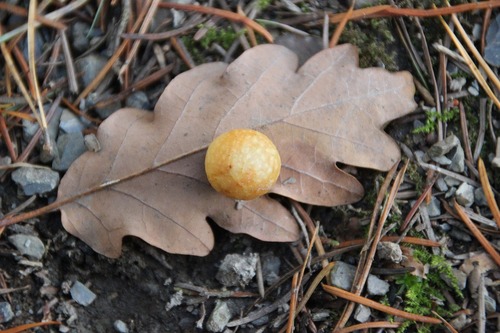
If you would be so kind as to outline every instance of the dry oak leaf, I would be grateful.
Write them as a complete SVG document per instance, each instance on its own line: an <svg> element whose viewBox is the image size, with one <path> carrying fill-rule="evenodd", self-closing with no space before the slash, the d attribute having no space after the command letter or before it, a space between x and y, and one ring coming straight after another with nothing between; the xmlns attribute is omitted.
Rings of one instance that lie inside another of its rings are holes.
<svg viewBox="0 0 500 333"><path fill-rule="evenodd" d="M297 56L285 47L274 45L262 45L246 51L230 65L218 62L201 65L178 76L166 87L153 112L135 109L120 109L101 124L97 136L103 148L99 153L87 152L73 164L61 182L58 195L59 201L91 188L102 186L99 190L62 207L62 223L67 231L83 240L96 251L109 257L120 256L123 236L134 235L167 252L205 256L213 247L214 239L207 217L231 232L249 234L264 241L292 241L298 239L299 231L288 211L276 201L266 196L241 203L237 209L234 201L219 194L209 186L204 170L204 158L207 146L219 134L234 128L251 128L263 132L276 144L282 159L281 175L272 192L309 204L330 206L355 202L363 196L363 188L355 178L337 168L336 162L387 171L400 157L399 147L382 129L389 121L415 110L412 76L406 72L390 73L380 68L359 69L357 49L351 45L344 45L319 52L299 69Z"/></svg>

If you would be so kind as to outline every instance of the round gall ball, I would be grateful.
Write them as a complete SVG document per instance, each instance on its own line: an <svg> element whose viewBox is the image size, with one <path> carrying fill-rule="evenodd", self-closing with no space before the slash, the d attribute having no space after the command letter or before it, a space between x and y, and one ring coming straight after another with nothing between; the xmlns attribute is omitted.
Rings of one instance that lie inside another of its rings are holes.
<svg viewBox="0 0 500 333"><path fill-rule="evenodd" d="M281 160L277 149L270 139L266 136L258 131L247 129L234 129L219 136L209 145L205 160L205 169L209 182L215 190L231 198L242 200L251 200L269 192L276 181L279 175L281 167Z"/></svg>

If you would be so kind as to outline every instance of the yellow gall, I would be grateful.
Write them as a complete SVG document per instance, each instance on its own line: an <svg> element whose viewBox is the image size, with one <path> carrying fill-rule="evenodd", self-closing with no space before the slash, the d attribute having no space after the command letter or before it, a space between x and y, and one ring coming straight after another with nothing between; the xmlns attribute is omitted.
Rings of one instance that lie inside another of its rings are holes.
<svg viewBox="0 0 500 333"><path fill-rule="evenodd" d="M209 145L205 160L205 169L209 182L215 190L233 199L246 200L251 200L269 192L276 181L279 175L281 167L281 161L278 150L269 138L263 134L257 131L248 129L234 129L219 136Z"/></svg>

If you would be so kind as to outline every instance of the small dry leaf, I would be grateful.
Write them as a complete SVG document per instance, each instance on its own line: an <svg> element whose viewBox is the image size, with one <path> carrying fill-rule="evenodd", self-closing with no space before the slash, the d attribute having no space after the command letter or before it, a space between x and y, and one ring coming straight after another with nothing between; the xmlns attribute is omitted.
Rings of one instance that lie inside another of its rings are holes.
<svg viewBox="0 0 500 333"><path fill-rule="evenodd" d="M292 241L298 238L298 228L286 209L274 200L264 197L242 203L241 209L235 209L235 202L215 192L209 185L203 168L206 148L216 136L233 128L250 128L259 130L268 136L279 150L282 161L281 175L272 191L305 203L329 206L355 202L363 196L363 188L356 179L337 168L336 162L387 171L400 157L399 146L381 129L391 120L411 112L416 107L413 100L414 88L411 76L403 72L394 74L380 68L359 69L357 62L357 51L354 46L345 45L320 52L297 70L297 56L285 47L274 45L263 45L248 50L231 64L212 63L199 66L176 77L164 91L153 112L134 109L123 109L116 112L99 127L98 138L103 148L98 153L87 152L73 164L60 184L58 198L63 199L108 182L114 183L97 192L74 201L61 209L63 225L69 232L83 240L98 252L110 257L117 257L121 251L122 236L134 235L168 252L205 256L213 247L213 233L205 219L209 217L222 227L237 233L246 233L265 241ZM113 182L127 177L131 179L117 183Z"/></svg>

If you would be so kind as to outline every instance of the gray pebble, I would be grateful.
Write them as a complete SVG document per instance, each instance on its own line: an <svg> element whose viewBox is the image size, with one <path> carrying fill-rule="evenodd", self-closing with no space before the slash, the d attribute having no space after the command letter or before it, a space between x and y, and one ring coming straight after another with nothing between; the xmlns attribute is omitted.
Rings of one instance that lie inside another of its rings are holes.
<svg viewBox="0 0 500 333"><path fill-rule="evenodd" d="M450 231L452 227L447 223L441 223L443 224L439 224L439 228L444 232L448 232Z"/></svg>
<svg viewBox="0 0 500 333"><path fill-rule="evenodd" d="M12 162L11 157L9 156L3 156L5 157L0 157L0 166L6 166L11 164ZM0 169L0 177L4 175L6 171L5 169Z"/></svg>
<svg viewBox="0 0 500 333"><path fill-rule="evenodd" d="M500 67L500 15L497 15L495 19L491 21L486 36L486 46L484 50L484 59L491 65L496 67Z"/></svg>
<svg viewBox="0 0 500 333"><path fill-rule="evenodd" d="M443 177L439 177L436 181L435 186L438 190L442 192L446 192L448 190L448 186L445 181Z"/></svg>
<svg viewBox="0 0 500 333"><path fill-rule="evenodd" d="M64 109L61 115L59 123L59 127L64 133L68 133L79 132L80 133L87 127L85 123L76 115L72 112L66 109Z"/></svg>
<svg viewBox="0 0 500 333"><path fill-rule="evenodd" d="M455 193L455 195L457 202L461 205L466 207L470 207L474 202L474 187L464 182L460 185Z"/></svg>
<svg viewBox="0 0 500 333"><path fill-rule="evenodd" d="M74 50L81 53L87 51L90 45L90 41L87 37L90 29L90 25L84 22L78 21L71 25L71 34L72 40L71 38L72 45Z"/></svg>
<svg viewBox="0 0 500 333"><path fill-rule="evenodd" d="M208 331L213 332L222 332L231 318L232 315L229 307L226 301L217 301L215 307L206 323L206 327Z"/></svg>
<svg viewBox="0 0 500 333"><path fill-rule="evenodd" d="M330 274L331 280L333 285L339 288L346 290L351 290L353 280L355 275L356 267L345 263L340 261L337 261ZM383 295L387 293L389 289L390 285L386 282L373 275L369 275L367 283L367 292L371 295Z"/></svg>
<svg viewBox="0 0 500 333"><path fill-rule="evenodd" d="M72 299L81 305L86 306L90 305L95 299L96 295L82 283L76 280L70 290L70 292Z"/></svg>
<svg viewBox="0 0 500 333"><path fill-rule="evenodd" d="M458 173L463 173L465 168L465 160L464 151L463 149L459 144L450 154L449 158L451 159L450 170L451 170Z"/></svg>
<svg viewBox="0 0 500 333"><path fill-rule="evenodd" d="M57 146L59 154L54 160L52 164L52 167L54 170L63 171L67 170L74 161L81 155L86 151L83 135L79 132L69 133L60 135L57 141Z"/></svg>
<svg viewBox="0 0 500 333"><path fill-rule="evenodd" d="M455 227L451 229L449 233L448 233L451 238L461 241L466 242L470 242L472 241L472 237L467 233Z"/></svg>
<svg viewBox="0 0 500 333"><path fill-rule="evenodd" d="M229 254L224 258L216 275L216 279L224 286L246 286L256 274L257 256L256 254L245 255L237 254Z"/></svg>
<svg viewBox="0 0 500 333"><path fill-rule="evenodd" d="M449 176L446 176L444 179L445 183L450 187L459 186L461 183L461 181Z"/></svg>
<svg viewBox="0 0 500 333"><path fill-rule="evenodd" d="M369 275L368 277L367 284L367 291L369 295L375 295L382 296L387 294L389 290L390 286L389 283L373 275Z"/></svg>
<svg viewBox="0 0 500 333"><path fill-rule="evenodd" d="M11 307L10 303L6 302L0 302L0 323L4 323L8 322L14 318L14 314Z"/></svg>
<svg viewBox="0 0 500 333"><path fill-rule="evenodd" d="M119 333L128 333L129 331L128 327L127 326L124 322L120 320L116 320L113 324L114 329Z"/></svg>
<svg viewBox="0 0 500 333"><path fill-rule="evenodd" d="M142 91L135 91L127 97L125 105L128 107L142 109L146 109L146 110L151 108L151 105L149 100L147 94Z"/></svg>
<svg viewBox="0 0 500 333"><path fill-rule="evenodd" d="M22 167L13 172L11 176L13 180L17 185L21 187L25 195L30 196L34 194L41 194L49 192L55 189L59 183L59 173L49 169L44 168Z"/></svg>
<svg viewBox="0 0 500 333"><path fill-rule="evenodd" d="M474 192L474 201L476 205L481 206L486 206L488 205L484 192L482 188L476 188Z"/></svg>
<svg viewBox="0 0 500 333"><path fill-rule="evenodd" d="M83 87L88 86L95 78L106 64L108 59L102 56L95 53L92 53L78 60L77 60L75 64L78 71L82 73L81 79L81 83ZM102 82L100 86L102 85L107 87L111 80L113 76L108 74Z"/></svg>
<svg viewBox="0 0 500 333"><path fill-rule="evenodd" d="M452 134L451 134L444 140L440 141L435 144L428 150L427 154L433 159L438 157L443 156L453 149L455 147L460 144L459 138Z"/></svg>
<svg viewBox="0 0 500 333"><path fill-rule="evenodd" d="M20 234L16 234L8 237L9 242L16 247L17 250L22 254L33 258L38 260L42 259L45 252L45 247L42 241L38 237L30 235Z"/></svg>
<svg viewBox="0 0 500 333"><path fill-rule="evenodd" d="M434 196L433 195L430 202L427 206L427 210L430 217L436 217L441 215L440 201Z"/></svg>
<svg viewBox="0 0 500 333"><path fill-rule="evenodd" d="M377 246L377 256L381 259L390 261L395 263L399 263L402 261L403 257L402 251L399 245L399 244L392 242L380 242Z"/></svg>
<svg viewBox="0 0 500 333"><path fill-rule="evenodd" d="M91 133L92 134L85 135L84 139L85 147L86 147L88 151L94 152L98 152L101 150L101 146L100 143L95 134Z"/></svg>
<svg viewBox="0 0 500 333"><path fill-rule="evenodd" d="M437 157L432 157L432 160L437 163L441 165L442 165L446 166L451 165L452 161L448 158L445 156L435 156Z"/></svg>
<svg viewBox="0 0 500 333"><path fill-rule="evenodd" d="M358 305L354 313L354 319L358 321L359 322L363 323L369 320L370 316L371 316L371 312L370 308L360 304L361 305Z"/></svg>

